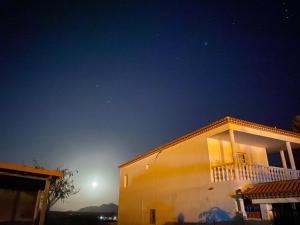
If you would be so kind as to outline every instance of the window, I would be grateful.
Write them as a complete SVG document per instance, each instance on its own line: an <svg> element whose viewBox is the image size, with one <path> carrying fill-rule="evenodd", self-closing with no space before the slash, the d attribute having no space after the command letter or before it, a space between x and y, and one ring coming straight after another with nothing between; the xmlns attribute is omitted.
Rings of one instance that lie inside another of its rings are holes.
<svg viewBox="0 0 300 225"><path fill-rule="evenodd" d="M124 185L124 187L125 189L128 185L128 175L127 174L123 176L125 177L123 178L124 180L123 179L124 184L123 182Z"/></svg>
<svg viewBox="0 0 300 225"><path fill-rule="evenodd" d="M247 162L246 157L246 153L237 152L236 155L237 163L245 164Z"/></svg>
<svg viewBox="0 0 300 225"><path fill-rule="evenodd" d="M154 209L150 209L150 224L156 224L156 210Z"/></svg>

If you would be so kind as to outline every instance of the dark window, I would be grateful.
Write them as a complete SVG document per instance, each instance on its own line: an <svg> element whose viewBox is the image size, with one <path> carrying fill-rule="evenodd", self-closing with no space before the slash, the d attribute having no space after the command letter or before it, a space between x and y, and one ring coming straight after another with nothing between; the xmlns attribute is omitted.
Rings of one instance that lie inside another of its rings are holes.
<svg viewBox="0 0 300 225"><path fill-rule="evenodd" d="M237 159L237 163L239 163L243 164L247 163L246 153L237 152L236 155Z"/></svg>
<svg viewBox="0 0 300 225"><path fill-rule="evenodd" d="M154 209L150 209L150 224L156 224L156 210Z"/></svg>

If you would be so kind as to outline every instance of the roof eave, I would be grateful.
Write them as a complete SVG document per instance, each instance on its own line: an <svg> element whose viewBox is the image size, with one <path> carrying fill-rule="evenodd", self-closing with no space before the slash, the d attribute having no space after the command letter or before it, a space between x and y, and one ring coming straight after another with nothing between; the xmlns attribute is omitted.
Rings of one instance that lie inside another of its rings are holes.
<svg viewBox="0 0 300 225"><path fill-rule="evenodd" d="M27 166L11 164L3 163L0 162L0 169L1 169L13 172L23 172L25 173L39 175L57 177L61 177L64 175L62 171L56 170L51 170L40 168L36 168Z"/></svg>
<svg viewBox="0 0 300 225"><path fill-rule="evenodd" d="M205 126L187 134L176 139L166 144L160 146L149 151L144 154L138 156L133 159L126 162L118 166L121 168L140 160L146 157L154 154L167 148L172 146L189 139L197 135L204 133L221 126L225 124L230 124L230 123L256 129L270 132L283 135L289 136L300 139L300 134L294 132L281 129L251 122L244 120L239 119L228 116L227 116L223 118Z"/></svg>

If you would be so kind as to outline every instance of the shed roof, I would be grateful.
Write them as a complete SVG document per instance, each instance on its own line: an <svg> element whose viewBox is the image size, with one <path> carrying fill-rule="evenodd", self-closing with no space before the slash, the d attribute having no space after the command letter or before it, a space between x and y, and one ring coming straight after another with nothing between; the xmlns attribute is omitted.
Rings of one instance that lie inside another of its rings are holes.
<svg viewBox="0 0 300 225"><path fill-rule="evenodd" d="M59 177L63 176L63 172L56 170L51 170L40 168L31 167L27 166L11 164L4 163L0 162L0 172L15 173L19 173L26 174L34 176L48 176Z"/></svg>

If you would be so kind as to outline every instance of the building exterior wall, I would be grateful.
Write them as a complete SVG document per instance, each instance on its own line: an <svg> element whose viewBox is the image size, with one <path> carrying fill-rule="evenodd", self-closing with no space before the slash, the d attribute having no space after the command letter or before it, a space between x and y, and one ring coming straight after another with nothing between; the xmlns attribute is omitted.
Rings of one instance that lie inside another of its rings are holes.
<svg viewBox="0 0 300 225"><path fill-rule="evenodd" d="M234 140L234 137L230 136L220 140L227 134L233 134L227 131L230 130L240 132L251 135L275 139L283 141L289 141L300 144L299 139L291 135L285 135L283 131L277 132L275 128L261 127L259 125L247 124L244 126L238 124L239 121L234 124L229 121L228 123L213 126L187 135L166 145L153 150L153 151L128 162L120 166L120 188L118 218L118 225L144 225L148 224L163 225L169 222L214 222L208 221L206 216L215 213L214 219L221 220L227 220L232 219L239 210L245 215L244 207L241 207L242 199L236 199L236 191L246 186L251 183L250 179L238 178L240 177L235 175L236 179L223 179L222 182L212 182L212 167L217 167L221 164L233 164L236 159L233 159L233 152L246 155L246 164L254 165L268 166L268 160L266 147L257 147L254 142L237 143L233 144L228 140Z"/></svg>
<svg viewBox="0 0 300 225"><path fill-rule="evenodd" d="M2 222L6 223L19 222L33 222L34 220L35 213L37 201L38 191L24 191L26 190L20 191L21 190L4 189L0 188L0 223Z"/></svg>
<svg viewBox="0 0 300 225"><path fill-rule="evenodd" d="M155 209L156 225L164 224L167 222L175 222L181 220L188 222L197 222L205 220L202 213L207 212L213 209L218 210L229 218L233 217L237 211L237 207L233 196L236 190L246 183L242 182L233 181L221 183L211 183L210 172L210 157L220 158L220 156L211 156L209 150L218 154L220 143L207 140L211 134L206 133L192 138L151 155L125 166L120 169L120 191L119 208L118 225L139 225L150 224L150 213L151 209ZM225 149L231 152L230 143L223 143ZM225 155L225 160L232 161L232 156ZM249 151L248 147L243 146L242 150ZM257 150L263 152L262 148Z"/></svg>
<svg viewBox="0 0 300 225"><path fill-rule="evenodd" d="M185 197L193 198L198 189L210 180L209 173L209 163L207 149L207 142L199 137L195 137L186 141L154 154L127 166L120 170L120 174L121 180L120 185L119 218L119 224L149 224L150 213L150 209L156 209L157 222L162 221L174 221L176 217L176 205L182 205L186 202L191 202L187 199L181 199L182 192L186 192ZM126 174L128 177L128 186L124 188L124 181Z"/></svg>
<svg viewBox="0 0 300 225"><path fill-rule="evenodd" d="M211 166L215 166L220 164L223 163L233 163L231 143L227 141L223 141L215 139L209 138L207 139L208 145L209 158Z"/></svg>
<svg viewBox="0 0 300 225"><path fill-rule="evenodd" d="M207 138L208 145L209 159L212 167L221 164L228 163L233 163L231 143L229 141L219 140L211 138ZM266 148L248 145L242 144L236 144L236 152L238 153L242 153L246 154L246 159L247 163L252 164L256 164L261 165L268 166L268 160L267 155Z"/></svg>
<svg viewBox="0 0 300 225"><path fill-rule="evenodd" d="M11 220L13 209L14 211L14 202L16 197L16 193L18 192L12 190L0 189L0 203L1 201L0 208L0 222L6 222Z"/></svg>

